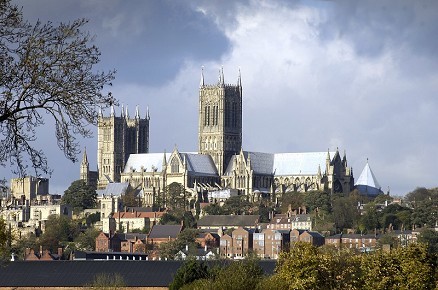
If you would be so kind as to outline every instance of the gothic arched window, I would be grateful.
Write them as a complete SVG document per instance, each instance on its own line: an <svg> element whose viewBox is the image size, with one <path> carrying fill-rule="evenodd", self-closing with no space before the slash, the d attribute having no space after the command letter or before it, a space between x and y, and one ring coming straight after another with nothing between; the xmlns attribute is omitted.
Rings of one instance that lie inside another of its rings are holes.
<svg viewBox="0 0 438 290"><path fill-rule="evenodd" d="M177 157L174 157L171 162L171 173L178 173L179 171L179 162Z"/></svg>

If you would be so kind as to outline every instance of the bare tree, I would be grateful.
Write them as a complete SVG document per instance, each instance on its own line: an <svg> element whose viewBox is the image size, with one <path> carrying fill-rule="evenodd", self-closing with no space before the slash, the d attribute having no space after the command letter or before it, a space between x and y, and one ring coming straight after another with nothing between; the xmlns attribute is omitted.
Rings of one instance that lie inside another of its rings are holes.
<svg viewBox="0 0 438 290"><path fill-rule="evenodd" d="M34 147L37 136L37 127L44 125L46 121L53 120L55 127L55 133L58 146L69 160L75 162L81 147L76 136L90 137L92 132L87 125L97 123L98 109L108 107L116 102L111 93L103 93L104 86L110 85L116 71L99 72L92 69L100 60L99 48L90 44L94 38L87 32L83 32L83 27L88 21L80 18L70 23L62 23L57 26L49 22L31 24L22 18L22 11L9 0L0 0L0 165L5 166L11 164L15 173L23 176L30 167L34 168L35 173L51 173L43 150Z"/></svg>

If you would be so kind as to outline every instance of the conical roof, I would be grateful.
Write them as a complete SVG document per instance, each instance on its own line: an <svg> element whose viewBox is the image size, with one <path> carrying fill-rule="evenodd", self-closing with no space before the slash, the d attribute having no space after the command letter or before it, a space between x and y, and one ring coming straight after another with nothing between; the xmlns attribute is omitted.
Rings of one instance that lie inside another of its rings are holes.
<svg viewBox="0 0 438 290"><path fill-rule="evenodd" d="M378 182L374 174L369 165L368 160L363 170L358 179L355 183L355 187L361 192L365 194L373 195L377 195L381 193L382 193L380 184Z"/></svg>

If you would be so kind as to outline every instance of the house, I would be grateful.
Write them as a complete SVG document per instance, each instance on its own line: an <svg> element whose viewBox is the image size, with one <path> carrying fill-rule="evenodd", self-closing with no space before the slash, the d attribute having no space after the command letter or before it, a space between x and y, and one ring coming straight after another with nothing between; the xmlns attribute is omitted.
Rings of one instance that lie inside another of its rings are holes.
<svg viewBox="0 0 438 290"><path fill-rule="evenodd" d="M148 243L152 244L153 247L155 247L162 243L172 241L170 240L175 240L180 232L182 231L183 227L182 225L154 225L151 230L148 236Z"/></svg>
<svg viewBox="0 0 438 290"><path fill-rule="evenodd" d="M141 212L132 210L128 212L118 212L114 213L112 217L115 223L116 229L121 229L124 233L131 232L134 230L144 230L148 231L156 224L158 224L161 218L165 212Z"/></svg>
<svg viewBox="0 0 438 290"><path fill-rule="evenodd" d="M219 251L221 259L222 258L232 258L233 256L233 239L230 235L226 234L220 237L220 246Z"/></svg>
<svg viewBox="0 0 438 290"><path fill-rule="evenodd" d="M417 237L420 233L419 231L407 230L395 230L391 232L391 233L395 235L395 236L398 240L401 246L404 247L412 243L418 242L417 241Z"/></svg>
<svg viewBox="0 0 438 290"><path fill-rule="evenodd" d="M107 233L101 232L96 238L96 245L95 247L97 252L120 252L121 250L121 241L118 235L113 233Z"/></svg>
<svg viewBox="0 0 438 290"><path fill-rule="evenodd" d="M207 246L194 249L193 253L190 252L188 247L186 244L186 247L178 252L175 256L176 261L177 260L184 260L188 258L186 257L193 256L194 256L196 260L202 260L202 261L216 259L216 255L212 252L214 251L208 249Z"/></svg>
<svg viewBox="0 0 438 290"><path fill-rule="evenodd" d="M289 230L281 230L265 229L260 233L253 233L253 249L256 254L261 258L277 259L280 252L289 246L290 234Z"/></svg>
<svg viewBox="0 0 438 290"><path fill-rule="evenodd" d="M293 244L299 241L300 241L300 235L305 232L305 230L299 229L292 229L290 233L290 245L293 246Z"/></svg>
<svg viewBox="0 0 438 290"><path fill-rule="evenodd" d="M58 248L58 252L57 254L53 254L48 250L43 250L42 246L40 246L40 248L39 252L35 253L33 248L27 248L26 247L24 260L27 261L49 261L60 260L62 257L63 250L62 248Z"/></svg>
<svg viewBox="0 0 438 290"><path fill-rule="evenodd" d="M253 233L254 231L250 229L246 229L242 227L238 227L237 229L232 232L232 236L231 236L233 240L232 245L232 254L235 260L236 259L241 259L245 257L253 246Z"/></svg>
<svg viewBox="0 0 438 290"><path fill-rule="evenodd" d="M203 217L198 221L197 225L198 229L200 229L205 231L222 229L226 229L242 227L249 229L256 229L259 222L259 215L208 215Z"/></svg>
<svg viewBox="0 0 438 290"><path fill-rule="evenodd" d="M348 234L339 234L331 236L325 238L325 245L332 245L336 247L340 247L360 250L361 251L370 251L376 248L377 244L377 236L375 235Z"/></svg>
<svg viewBox="0 0 438 290"><path fill-rule="evenodd" d="M215 248L219 247L220 236L216 233L212 232L202 232L198 234L195 240L201 247L205 247L206 246L210 248Z"/></svg>
<svg viewBox="0 0 438 290"><path fill-rule="evenodd" d="M137 233L118 233L117 235L119 238L121 242L121 247L120 245L121 252L136 253L145 253L146 251L147 238L147 234Z"/></svg>
<svg viewBox="0 0 438 290"><path fill-rule="evenodd" d="M297 215L292 215L287 217L275 215L273 219L272 217L270 224L269 222L268 228L273 229L285 230L287 229L291 230L296 229L308 230L311 231L312 229L312 222L311 215L307 214L295 214Z"/></svg>
<svg viewBox="0 0 438 290"><path fill-rule="evenodd" d="M311 231L305 231L300 235L299 239L300 241L309 243L315 246L321 246L325 244L325 240L324 236L317 232Z"/></svg>

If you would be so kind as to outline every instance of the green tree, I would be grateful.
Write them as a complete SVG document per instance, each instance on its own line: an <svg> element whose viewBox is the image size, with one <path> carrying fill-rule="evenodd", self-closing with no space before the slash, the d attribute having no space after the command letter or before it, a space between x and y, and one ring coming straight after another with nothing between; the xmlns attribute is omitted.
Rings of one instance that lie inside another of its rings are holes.
<svg viewBox="0 0 438 290"><path fill-rule="evenodd" d="M174 182L165 187L164 191L165 201L166 207L170 210L174 210L178 208L181 209L185 210L189 210L189 194L186 190L184 186L184 185L181 184L176 182Z"/></svg>
<svg viewBox="0 0 438 290"><path fill-rule="evenodd" d="M276 272L275 279L278 280L280 285L287 285L289 289L320 289L320 285L318 279L318 272L320 261L317 248L307 243L298 242L291 248L290 252L282 252L280 255L275 272Z"/></svg>
<svg viewBox="0 0 438 290"><path fill-rule="evenodd" d="M361 256L361 268L363 284L363 289L377 290L382 289L400 289L404 290L413 289L433 289L435 286L434 272L436 267L433 263L431 257L428 253L425 245L413 243L404 248L399 248L390 252L378 251L372 254Z"/></svg>
<svg viewBox="0 0 438 290"><path fill-rule="evenodd" d="M286 213L288 211L289 205L292 209L296 209L304 205L304 194L306 193L300 192L285 192L281 198L281 204L280 209L282 213Z"/></svg>
<svg viewBox="0 0 438 290"><path fill-rule="evenodd" d="M329 194L325 192L321 191L310 191L305 194L304 199L304 203L309 213L317 210L319 211L323 211L327 213L331 211L331 198Z"/></svg>
<svg viewBox="0 0 438 290"><path fill-rule="evenodd" d="M438 232L432 229L423 229L420 234L418 238L418 241L428 246L428 249L431 254L435 254L438 259Z"/></svg>
<svg viewBox="0 0 438 290"><path fill-rule="evenodd" d="M374 201L377 204L385 204L385 202L389 202L389 203L393 201L394 198L390 196L387 194L382 193L378 195L374 198L373 202Z"/></svg>
<svg viewBox="0 0 438 290"><path fill-rule="evenodd" d="M21 10L10 0L1 0L0 5L0 118L0 165L10 164L16 167L15 172L23 176L30 165L37 172L49 173L50 169L43 151L34 147L34 142L37 138L37 127L42 126L49 119L55 123L55 135L58 146L69 160L77 161L77 156L80 151L80 143L75 136L89 137L93 134L88 124L97 124L98 109L108 107L116 102L111 94L102 93L104 86L111 85L115 72L103 72L95 71L95 66L100 62L100 50L94 45L90 45L94 38L82 29L88 22L82 18L69 23L62 23L56 27L50 22L44 23L37 21L34 25L23 19Z"/></svg>
<svg viewBox="0 0 438 290"><path fill-rule="evenodd" d="M4 218L0 217L0 263L9 260L11 257L11 253L12 237L11 232L8 227L6 223L3 219Z"/></svg>
<svg viewBox="0 0 438 290"><path fill-rule="evenodd" d="M95 250L96 240L97 236L99 235L100 231L92 227L91 228L87 228L84 232L79 233L79 234L74 240L75 247L77 250L86 251L93 251Z"/></svg>
<svg viewBox="0 0 438 290"><path fill-rule="evenodd" d="M246 258L239 261L235 261L220 269L213 275L210 289L255 289L262 280L264 278L264 274L263 270L259 264L259 260L252 258Z"/></svg>
<svg viewBox="0 0 438 290"><path fill-rule="evenodd" d="M199 279L204 279L208 277L209 273L207 265L203 261L198 261L193 258L189 258L191 259L186 260L177 271L172 282L169 286L169 289L174 290L180 289L185 285L193 282Z"/></svg>
<svg viewBox="0 0 438 290"><path fill-rule="evenodd" d="M235 215L250 214L250 210L252 206L250 202L246 200L246 196L240 195L237 196L233 196L227 199L224 203L223 207L224 214L231 215L231 214Z"/></svg>
<svg viewBox="0 0 438 290"><path fill-rule="evenodd" d="M357 226L357 222L360 216L360 215L357 209L357 200L355 196L349 196L345 197L341 196L333 198L332 205L332 213L333 219L336 229L341 231L348 228L353 228Z"/></svg>
<svg viewBox="0 0 438 290"><path fill-rule="evenodd" d="M66 216L62 215L59 216L55 215L51 215L48 219L45 224L45 229L42 235L39 240L40 243L44 248L56 253L58 247L61 247L69 242L73 242L76 237L78 236L80 231L78 223L70 219Z"/></svg>
<svg viewBox="0 0 438 290"><path fill-rule="evenodd" d="M365 212L360 219L360 223L365 231L370 232L374 231L376 229L380 228L379 218L380 218L378 211L377 213L376 205L373 203L367 203L364 208Z"/></svg>
<svg viewBox="0 0 438 290"><path fill-rule="evenodd" d="M76 214L84 209L94 208L96 206L97 196L96 190L91 186L87 185L84 180L77 180L72 182L68 189L65 191L61 201L62 204L66 204L72 206Z"/></svg>
<svg viewBox="0 0 438 290"><path fill-rule="evenodd" d="M222 215L224 214L224 210L223 209L220 205L216 203L213 203L203 208L204 212L208 215Z"/></svg>
<svg viewBox="0 0 438 290"><path fill-rule="evenodd" d="M160 253L163 258L174 259L176 254L181 250L185 249L186 245L189 249L189 256L196 254L196 248L199 246L196 242L196 238L199 233L199 230L190 228L186 228L180 233L179 233L176 239L172 241L165 243L160 244Z"/></svg>

